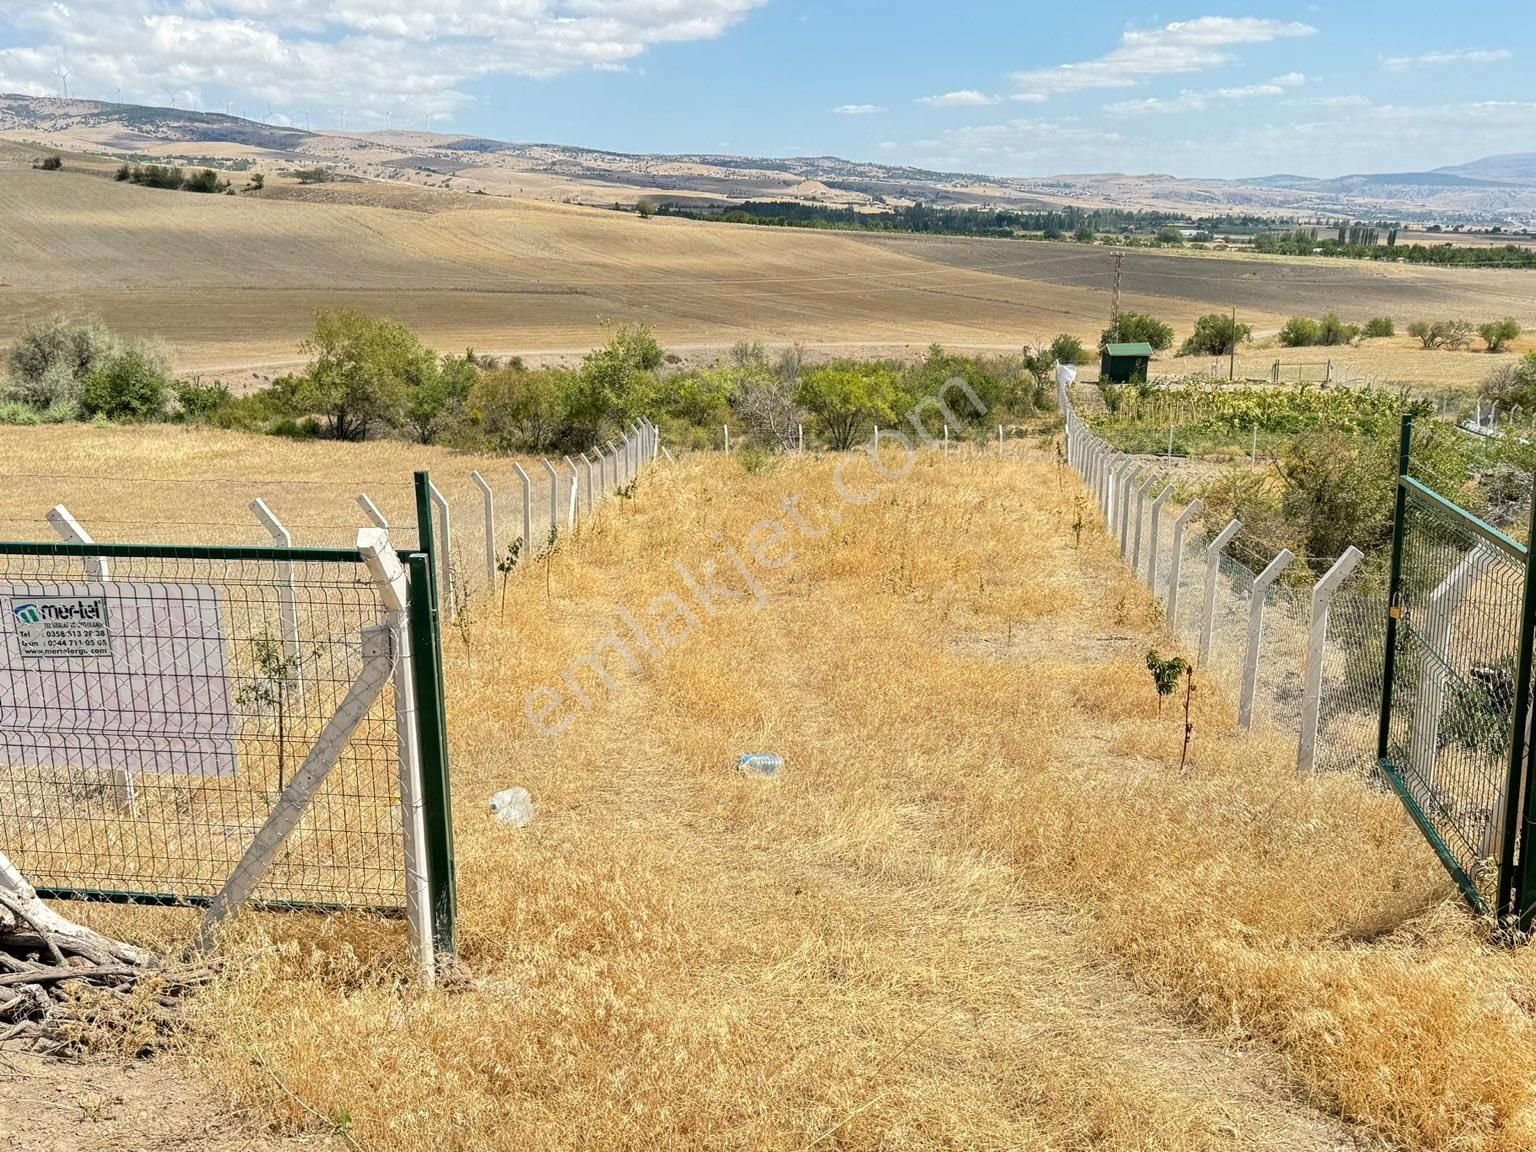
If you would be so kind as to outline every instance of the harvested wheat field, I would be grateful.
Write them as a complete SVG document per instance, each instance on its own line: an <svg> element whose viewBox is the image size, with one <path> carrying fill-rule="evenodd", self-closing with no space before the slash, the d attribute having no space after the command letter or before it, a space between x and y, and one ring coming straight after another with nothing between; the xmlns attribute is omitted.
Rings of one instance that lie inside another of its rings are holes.
<svg viewBox="0 0 1536 1152"><path fill-rule="evenodd" d="M193 1002L173 1057L256 1124L281 1134L328 1133L369 1152L433 1149L1169 1149L1390 1147L1511 1152L1536 1143L1536 959L1486 944L1396 801L1354 778L1297 779L1285 742L1237 738L1227 702L1198 693L1194 752L1181 772L1182 715L1160 709L1141 657L1160 636L1152 605L1093 522L1076 547L1072 522L1091 502L1044 444L1008 460L928 454L878 477L864 457L788 461L750 475L736 459L695 457L651 470L634 499L607 507L500 602L482 598L446 637L464 980L428 993L413 986L398 927L354 918L245 917L224 944L224 974ZM125 475L274 475L303 465L293 444L118 430L95 447ZM528 694L549 687L611 635L627 639L634 664L607 648L612 690L584 671L589 709L573 695L529 717ZM189 930L180 914L91 908L90 923L135 940L171 946ZM539 813L521 832L491 823L485 799L512 784L530 788ZM788 769L770 781L731 771L741 752L778 752ZM177 498L167 485L123 497L147 521ZM56 478L29 502L84 501L88 485ZM38 453L70 434L41 429L25 442ZM621 625L621 607L645 624L646 644Z"/></svg>

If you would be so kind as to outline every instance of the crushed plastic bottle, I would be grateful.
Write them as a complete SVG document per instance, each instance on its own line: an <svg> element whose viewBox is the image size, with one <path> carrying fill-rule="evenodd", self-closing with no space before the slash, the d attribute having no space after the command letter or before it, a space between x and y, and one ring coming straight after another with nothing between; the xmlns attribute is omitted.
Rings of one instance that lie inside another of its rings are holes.
<svg viewBox="0 0 1536 1152"><path fill-rule="evenodd" d="M772 778L782 772L785 766L782 758L772 754L743 754L736 765L738 771L744 774Z"/></svg>
<svg viewBox="0 0 1536 1152"><path fill-rule="evenodd" d="M517 787L496 794L490 799L489 810L493 817L498 823L517 828L526 828L534 820L534 807L531 795L525 788Z"/></svg>

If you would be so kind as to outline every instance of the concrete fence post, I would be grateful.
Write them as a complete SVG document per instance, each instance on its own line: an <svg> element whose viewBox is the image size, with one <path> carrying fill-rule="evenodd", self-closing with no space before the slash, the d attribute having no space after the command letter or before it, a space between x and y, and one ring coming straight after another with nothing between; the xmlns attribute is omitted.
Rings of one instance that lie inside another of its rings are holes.
<svg viewBox="0 0 1536 1152"><path fill-rule="evenodd" d="M1351 545L1315 586L1311 595L1311 606L1298 754L1298 771L1315 772L1325 654L1329 628L1329 613L1334 594L1364 559L1363 553Z"/></svg>
<svg viewBox="0 0 1536 1152"><path fill-rule="evenodd" d="M584 450L579 455L585 469L585 495L586 513L589 518L592 516L594 507L594 491L595 487L594 472L594 465Z"/></svg>
<svg viewBox="0 0 1536 1152"><path fill-rule="evenodd" d="M1149 552L1146 576L1147 587L1156 595L1157 589L1157 573L1161 523L1164 506L1175 490L1175 486L1170 483L1164 489L1152 502L1150 514L1150 531Z"/></svg>
<svg viewBox="0 0 1536 1152"><path fill-rule="evenodd" d="M567 526L568 530L574 529L578 520L579 506L580 471L567 454L563 459L571 471L571 479L568 502Z"/></svg>
<svg viewBox="0 0 1536 1152"><path fill-rule="evenodd" d="M619 451L611 441L606 441L609 452L609 461L612 471L612 486L615 491L621 487L619 467Z"/></svg>
<svg viewBox="0 0 1536 1152"><path fill-rule="evenodd" d="M471 479L482 494L487 574L488 580L493 586L497 575L497 553L494 496L491 486L477 469L471 473Z"/></svg>
<svg viewBox="0 0 1536 1152"><path fill-rule="evenodd" d="M357 503L373 527L388 531L389 527L388 521L370 498L365 494L360 494L357 498Z"/></svg>
<svg viewBox="0 0 1536 1152"><path fill-rule="evenodd" d="M1118 533L1122 557L1129 557L1130 529L1131 492L1136 482L1140 477L1144 467L1131 462L1124 472L1118 497L1118 510L1119 522Z"/></svg>
<svg viewBox="0 0 1536 1152"><path fill-rule="evenodd" d="M724 453L728 455L731 451L730 444L730 432L729 425L725 424L723 427Z"/></svg>
<svg viewBox="0 0 1536 1152"><path fill-rule="evenodd" d="M1284 569L1294 561L1294 554L1286 548L1277 556L1255 580L1250 599L1247 644L1239 709L1239 726L1245 731L1251 731L1256 696L1258 668L1262 654L1262 635L1268 590Z"/></svg>
<svg viewBox="0 0 1536 1152"><path fill-rule="evenodd" d="M1004 425L999 425L998 430L1000 457L1005 456L1005 440Z"/></svg>
<svg viewBox="0 0 1536 1152"><path fill-rule="evenodd" d="M439 527L438 535L439 545L440 588L449 618L457 615L457 593L452 580L452 556L453 550L451 513L448 501L435 484L430 484L430 494L431 500L438 513Z"/></svg>
<svg viewBox="0 0 1536 1152"><path fill-rule="evenodd" d="M1174 525L1168 589L1165 604L1166 617L1170 633L1177 637L1177 616L1181 585L1184 544L1188 526L1203 508L1203 502L1197 498L1185 510Z"/></svg>
<svg viewBox="0 0 1536 1152"><path fill-rule="evenodd" d="M520 464L515 462L513 466L519 477L522 488L522 540L519 555L519 565L526 563L531 559L534 544L532 536L532 480Z"/></svg>
<svg viewBox="0 0 1536 1152"><path fill-rule="evenodd" d="M1485 573L1489 558L1484 545L1478 544L1431 594L1424 624L1424 640L1427 651L1443 653L1451 650L1453 620L1469 591ZM1426 661L1427 666L1416 696L1410 755L1412 764L1426 784L1434 786L1440 741L1439 736L1445 703L1446 671L1435 661Z"/></svg>
<svg viewBox="0 0 1536 1152"><path fill-rule="evenodd" d="M46 518L63 542L89 545L96 543L93 538L78 522L65 506L60 503L47 513ZM106 582L111 579L109 561L103 556L85 558L83 568L88 579Z"/></svg>
<svg viewBox="0 0 1536 1152"><path fill-rule="evenodd" d="M1234 518L1208 546L1206 550L1207 567L1205 577L1201 636L1199 654L1199 666L1204 669L1209 663L1213 641L1216 603L1220 573L1220 561L1222 552L1227 545L1242 530L1242 522Z"/></svg>
<svg viewBox="0 0 1536 1152"><path fill-rule="evenodd" d="M275 565L278 582L279 615L285 659L293 666L284 679L297 687L302 702L303 685L299 622L295 579L292 564L285 560ZM277 547L287 549L294 547L291 533L271 511L262 499L256 499L248 507L266 529Z"/></svg>
<svg viewBox="0 0 1536 1152"><path fill-rule="evenodd" d="M559 498L559 476L557 471L547 458L541 458L541 463L547 474L550 482L550 531L552 536L558 532L560 503Z"/></svg>
<svg viewBox="0 0 1536 1152"><path fill-rule="evenodd" d="M1152 472L1137 488L1135 506L1135 521L1131 559L1132 572L1140 579L1142 541L1147 497L1151 489L1160 479Z"/></svg>
<svg viewBox="0 0 1536 1152"><path fill-rule="evenodd" d="M798 454L804 456L805 447L804 428L803 423L797 425L798 431Z"/></svg>

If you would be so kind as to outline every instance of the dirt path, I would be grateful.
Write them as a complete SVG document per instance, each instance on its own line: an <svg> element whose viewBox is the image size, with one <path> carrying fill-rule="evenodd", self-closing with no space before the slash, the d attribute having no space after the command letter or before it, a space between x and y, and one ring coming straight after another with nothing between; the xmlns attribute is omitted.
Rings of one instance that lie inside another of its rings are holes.
<svg viewBox="0 0 1536 1152"><path fill-rule="evenodd" d="M126 1063L110 1061L74 1063L0 1050L0 1129L8 1152L262 1152L295 1152L340 1147L334 1139L320 1138L278 1140L253 1135L254 1127L222 1103L220 1094L167 1060Z"/></svg>

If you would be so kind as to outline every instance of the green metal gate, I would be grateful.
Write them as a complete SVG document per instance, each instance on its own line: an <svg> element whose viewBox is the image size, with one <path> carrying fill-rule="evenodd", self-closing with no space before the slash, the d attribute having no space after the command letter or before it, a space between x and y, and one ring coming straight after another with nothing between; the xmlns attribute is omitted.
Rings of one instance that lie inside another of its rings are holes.
<svg viewBox="0 0 1536 1152"><path fill-rule="evenodd" d="M417 475L419 546L391 557L396 597L382 596L367 550L83 543L0 542L0 847L46 898L208 908L216 904L263 834L272 845L255 870L250 902L270 908L405 914L416 882L440 963L454 956L455 901L439 610L428 476ZM425 882L406 875L413 826ZM273 833L274 815L286 803L296 815L285 831ZM307 766L316 783L305 791L294 783ZM407 798L404 781L418 779L420 795Z"/></svg>
<svg viewBox="0 0 1536 1152"><path fill-rule="evenodd" d="M1459 506L1415 473L1433 481L1433 474L1418 466L1416 448L1421 432L1407 416L1402 427L1378 756L1383 772L1475 911L1529 924L1536 897L1524 874L1529 844L1529 724L1533 634L1536 630L1536 588L1529 549Z"/></svg>

